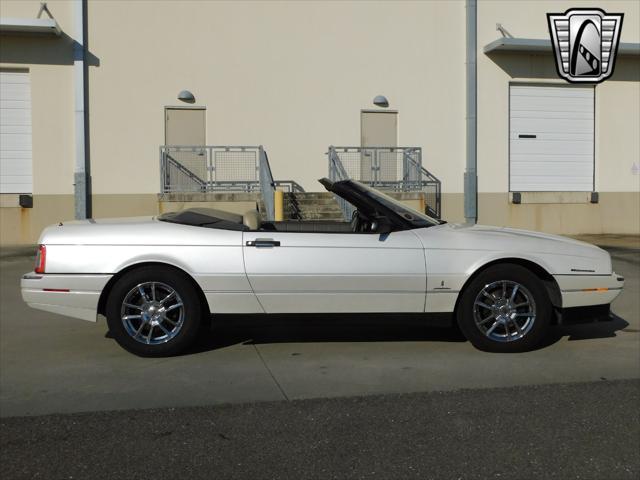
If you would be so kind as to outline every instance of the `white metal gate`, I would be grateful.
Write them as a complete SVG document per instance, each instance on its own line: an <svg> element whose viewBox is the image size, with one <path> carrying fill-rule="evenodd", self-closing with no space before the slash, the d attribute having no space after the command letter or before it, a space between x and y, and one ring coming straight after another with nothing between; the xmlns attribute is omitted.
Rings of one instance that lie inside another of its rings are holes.
<svg viewBox="0 0 640 480"><path fill-rule="evenodd" d="M24 71L0 71L0 193L32 193L32 146L31 123L31 102L29 73Z"/></svg>
<svg viewBox="0 0 640 480"><path fill-rule="evenodd" d="M594 87L550 86L528 85L510 85L510 191L592 191L594 186Z"/></svg>

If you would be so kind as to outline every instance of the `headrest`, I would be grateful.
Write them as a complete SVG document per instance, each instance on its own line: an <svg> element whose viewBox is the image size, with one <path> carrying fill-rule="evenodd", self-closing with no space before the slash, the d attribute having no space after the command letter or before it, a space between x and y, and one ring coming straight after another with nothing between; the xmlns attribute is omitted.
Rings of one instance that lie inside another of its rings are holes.
<svg viewBox="0 0 640 480"><path fill-rule="evenodd" d="M254 210L251 210L244 213L242 217L243 224L251 230L258 230L260 225L260 216L258 211Z"/></svg>

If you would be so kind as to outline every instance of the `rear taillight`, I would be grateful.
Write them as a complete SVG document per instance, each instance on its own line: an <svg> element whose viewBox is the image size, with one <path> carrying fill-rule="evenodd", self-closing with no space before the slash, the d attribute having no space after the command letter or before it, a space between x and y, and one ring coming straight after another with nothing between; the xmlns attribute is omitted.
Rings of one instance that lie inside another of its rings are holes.
<svg viewBox="0 0 640 480"><path fill-rule="evenodd" d="M44 244L40 244L37 251L35 263L35 273L41 274L45 273L46 255L46 248Z"/></svg>

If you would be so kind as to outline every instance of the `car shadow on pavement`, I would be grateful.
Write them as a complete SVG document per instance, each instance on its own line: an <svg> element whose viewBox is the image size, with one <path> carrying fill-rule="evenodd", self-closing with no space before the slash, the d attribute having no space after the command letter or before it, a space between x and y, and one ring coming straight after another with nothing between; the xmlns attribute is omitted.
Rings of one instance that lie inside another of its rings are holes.
<svg viewBox="0 0 640 480"><path fill-rule="evenodd" d="M467 342L458 329L447 326L436 326L425 324L424 318L389 315L365 315L361 316L345 315L251 315L245 316L235 315L223 316L214 317L211 327L201 336L196 344L185 353L189 354L218 349L237 344L300 343L327 342L416 342L420 341L451 342Z"/></svg>
<svg viewBox="0 0 640 480"><path fill-rule="evenodd" d="M450 342L461 343L467 341L456 326L435 326L426 324L423 317L384 315L363 315L359 316L347 315L223 315L214 317L211 327L204 332L194 346L189 349L185 354L195 354L241 344L352 342ZM612 313L610 321L572 325L560 325L552 326L546 338L535 350L553 345L565 337L570 341L615 337L619 331L627 332L628 322Z"/></svg>
<svg viewBox="0 0 640 480"><path fill-rule="evenodd" d="M570 325L553 325L547 337L538 348L544 348L557 342L564 337L568 337L568 341L584 340L616 337L618 332L628 332L629 323L617 315L611 312L609 321L587 323Z"/></svg>

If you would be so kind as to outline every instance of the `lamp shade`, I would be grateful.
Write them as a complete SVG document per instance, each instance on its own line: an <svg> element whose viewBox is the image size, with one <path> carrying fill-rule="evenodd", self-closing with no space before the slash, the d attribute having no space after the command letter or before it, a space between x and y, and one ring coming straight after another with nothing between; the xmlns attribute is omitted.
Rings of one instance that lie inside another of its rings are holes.
<svg viewBox="0 0 640 480"><path fill-rule="evenodd" d="M378 95L373 99L373 103L378 106L383 107L388 107L389 105L388 99L383 95Z"/></svg>
<svg viewBox="0 0 640 480"><path fill-rule="evenodd" d="M186 90L182 90L178 95L178 100L180 100L187 103L193 103L195 102L195 98L193 94L190 91Z"/></svg>

